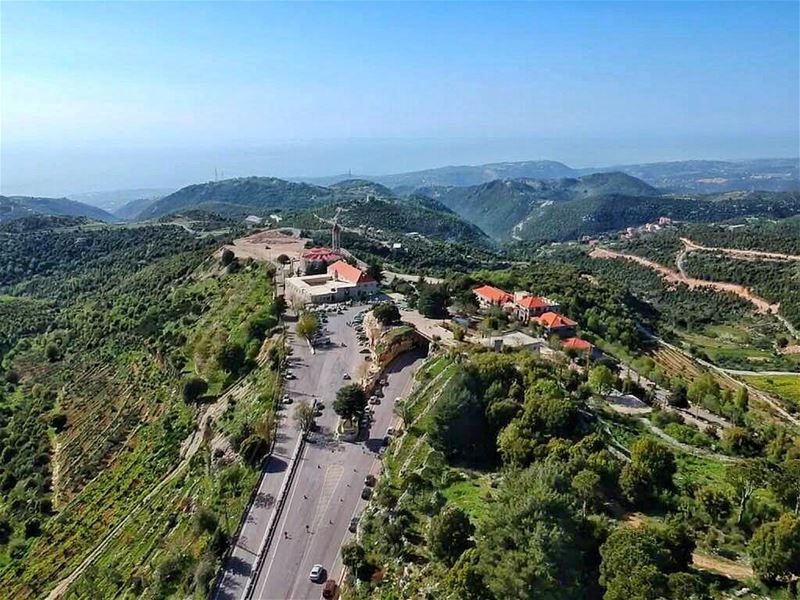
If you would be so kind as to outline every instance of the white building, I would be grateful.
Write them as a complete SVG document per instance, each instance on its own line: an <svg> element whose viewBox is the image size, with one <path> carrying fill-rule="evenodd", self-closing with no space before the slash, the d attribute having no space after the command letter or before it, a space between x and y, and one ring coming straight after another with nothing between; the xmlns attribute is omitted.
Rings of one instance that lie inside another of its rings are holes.
<svg viewBox="0 0 800 600"><path fill-rule="evenodd" d="M364 271L343 261L338 261L328 266L326 274L311 275L287 278L285 284L287 300L314 304L330 303L365 298L377 292L378 286L377 282Z"/></svg>

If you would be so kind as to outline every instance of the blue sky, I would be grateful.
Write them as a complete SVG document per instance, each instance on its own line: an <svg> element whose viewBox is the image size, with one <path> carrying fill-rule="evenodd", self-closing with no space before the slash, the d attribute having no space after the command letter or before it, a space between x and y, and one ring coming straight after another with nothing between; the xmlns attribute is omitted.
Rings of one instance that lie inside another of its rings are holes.
<svg viewBox="0 0 800 600"><path fill-rule="evenodd" d="M320 175L345 171L381 173L446 164L548 158L580 166L686 158L736 158L798 154L800 80L800 11L798 2L450 3L61 3L1 3L0 8L0 48L2 187L5 192L64 189L64 193L109 187L144 187L187 183L217 165L231 174Z"/></svg>

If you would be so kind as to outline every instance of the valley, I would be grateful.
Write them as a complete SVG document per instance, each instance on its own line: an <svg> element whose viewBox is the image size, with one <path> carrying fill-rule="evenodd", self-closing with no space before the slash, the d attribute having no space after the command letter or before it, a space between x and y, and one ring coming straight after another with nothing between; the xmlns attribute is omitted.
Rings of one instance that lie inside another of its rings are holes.
<svg viewBox="0 0 800 600"><path fill-rule="evenodd" d="M20 438L36 441L4 466L2 505L8 535L0 545L0 579L15 598L70 598L123 596L236 598L317 597L321 591L305 575L318 562L347 598L371 598L435 585L464 594L497 597L513 563L522 587L541 585L522 566L494 553L499 539L516 539L505 519L525 520L509 499L522 494L533 503L547 489L572 509L560 516L536 508L567 541L591 514L623 524L633 510L648 536L678 536L695 557L674 568L699 589L729 590L743 582L767 591L744 540L767 522L755 503L711 515L704 494L720 494L732 504L738 491L732 465L754 467L760 454L770 452L770 470L792 469L799 423L794 383L800 376L796 315L797 217L765 219L793 208L796 194L745 194L729 205L721 199L678 200L627 175L608 174L547 181L492 182L467 189L427 187L404 195L371 181L349 180L324 187L258 178L198 185L150 202L139 220L118 224L93 221L89 216L29 214L0 224L4 259L0 274L0 314L5 314L0 345L4 377L0 444L5 457ZM369 302L326 317L309 342L298 328L306 309L283 299L292 277L327 268L303 258L310 247L342 256L379 279L380 293ZM343 371L368 387L368 365L404 336L419 334L431 345L429 355L403 354L387 367L388 395L373 411L375 422L361 441L342 441L336 405ZM625 529L620 524L610 532L581 536L580 556L594 564L581 574L568 567L556 577L564 589L597 590L604 551ZM542 321L520 317L518 299L539 294L578 328L568 345ZM630 478L639 452L668 452L672 475L647 492ZM352 320L389 302L399 308L362 355ZM615 216L572 230L560 211L584 204L614 206ZM449 518L471 531L457 557L441 547L434 530L450 527ZM759 497L775 515L788 500L776 481L761 478ZM565 491L549 464L574 480L599 478L592 492ZM475 301L480 284L514 291L498 306ZM299 406L315 401L322 407L308 432L301 427ZM662 515L691 505L691 528L680 528ZM366 473L376 476L374 498L358 499ZM557 549L534 536L523 556ZM446 574L450 567L469 572L470 589ZM550 211L562 224L563 236L539 217ZM679 201L690 222L665 217ZM402 432L385 447L382 433L391 426ZM512 242L514 232L549 231ZM635 397L636 412L620 410Z"/></svg>

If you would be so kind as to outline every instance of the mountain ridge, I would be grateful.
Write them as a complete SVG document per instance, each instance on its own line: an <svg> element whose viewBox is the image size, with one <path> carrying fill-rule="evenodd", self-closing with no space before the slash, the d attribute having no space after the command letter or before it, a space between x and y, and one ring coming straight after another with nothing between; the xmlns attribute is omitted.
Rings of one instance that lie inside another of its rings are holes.
<svg viewBox="0 0 800 600"><path fill-rule="evenodd" d="M16 196L0 196L0 223L34 215L50 215L80 217L87 217L98 221L113 222L120 220L110 213L100 208L67 198L59 198Z"/></svg>

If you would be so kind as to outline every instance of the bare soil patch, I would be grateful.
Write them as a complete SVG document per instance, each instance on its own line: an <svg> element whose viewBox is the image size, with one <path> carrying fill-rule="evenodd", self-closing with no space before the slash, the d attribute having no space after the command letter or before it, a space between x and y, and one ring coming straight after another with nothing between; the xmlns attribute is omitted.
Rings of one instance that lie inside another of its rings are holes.
<svg viewBox="0 0 800 600"><path fill-rule="evenodd" d="M284 254L292 259L299 259L309 239L300 237L299 230L288 228L282 228L257 232L245 237L234 240L233 244L224 246L220 249L219 253L226 248L231 249L238 258L252 258L256 260L275 262L278 256Z"/></svg>

